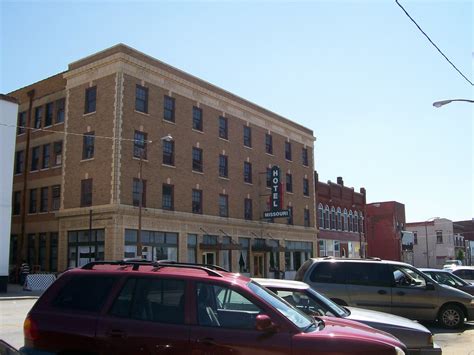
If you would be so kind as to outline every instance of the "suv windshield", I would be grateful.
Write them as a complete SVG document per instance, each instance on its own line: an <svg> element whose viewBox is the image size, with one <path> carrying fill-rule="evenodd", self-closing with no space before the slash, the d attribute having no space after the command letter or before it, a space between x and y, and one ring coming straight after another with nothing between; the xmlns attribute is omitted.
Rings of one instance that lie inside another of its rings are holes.
<svg viewBox="0 0 474 355"><path fill-rule="evenodd" d="M264 300L271 305L282 314L296 326L303 331L308 330L315 324L313 319L297 309L292 306L288 303L282 299L278 297L272 292L262 287L256 283L252 281L248 282L248 287L258 296Z"/></svg>

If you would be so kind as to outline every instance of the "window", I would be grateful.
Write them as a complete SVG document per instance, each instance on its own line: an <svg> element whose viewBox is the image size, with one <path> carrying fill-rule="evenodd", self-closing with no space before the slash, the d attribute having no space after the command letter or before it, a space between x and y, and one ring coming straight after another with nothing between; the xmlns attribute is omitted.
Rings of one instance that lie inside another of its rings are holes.
<svg viewBox="0 0 474 355"><path fill-rule="evenodd" d="M348 210L344 209L343 214L343 218L342 229L343 231L347 231L348 229L348 218L347 211Z"/></svg>
<svg viewBox="0 0 474 355"><path fill-rule="evenodd" d="M199 108L194 106L193 109L192 116L193 114L193 129L200 131L204 130L203 129L203 125L202 110Z"/></svg>
<svg viewBox="0 0 474 355"><path fill-rule="evenodd" d="M53 231L50 235L50 271L55 272L57 271L58 251L58 233Z"/></svg>
<svg viewBox="0 0 474 355"><path fill-rule="evenodd" d="M91 159L94 157L94 145L95 141L94 132L88 132L83 135L83 143L82 160Z"/></svg>
<svg viewBox="0 0 474 355"><path fill-rule="evenodd" d="M292 225L294 224L293 213L293 207L289 206L287 206L287 208L289 212L289 217L287 219L287 223L288 225Z"/></svg>
<svg viewBox="0 0 474 355"><path fill-rule="evenodd" d="M81 180L81 197L80 206L82 207L91 206L92 204L92 179L91 178L87 179Z"/></svg>
<svg viewBox="0 0 474 355"><path fill-rule="evenodd" d="M85 106L84 113L86 114L91 113L96 111L96 99L97 87L95 86L93 87L87 88L85 92Z"/></svg>
<svg viewBox="0 0 474 355"><path fill-rule="evenodd" d="M164 141L163 144L163 164L167 165L174 166L174 141Z"/></svg>
<svg viewBox="0 0 474 355"><path fill-rule="evenodd" d="M436 231L436 236L437 244L443 244L443 235L442 231Z"/></svg>
<svg viewBox="0 0 474 355"><path fill-rule="evenodd" d="M49 188L47 187L42 187L40 191L40 212L48 212L48 200Z"/></svg>
<svg viewBox="0 0 474 355"><path fill-rule="evenodd" d="M348 263L346 268L347 272L347 284L366 286L388 287L392 286L390 282L391 278L390 271L388 266L383 264L378 265L374 263Z"/></svg>
<svg viewBox="0 0 474 355"><path fill-rule="evenodd" d="M345 282L347 271L345 265L349 265L347 263L329 262L320 262L313 269L310 276L310 280L313 282L339 284L344 284Z"/></svg>
<svg viewBox="0 0 474 355"><path fill-rule="evenodd" d="M61 189L60 185L55 185L53 186L52 187L52 203L51 208L53 211L58 210L59 210L60 206L60 193Z"/></svg>
<svg viewBox="0 0 474 355"><path fill-rule="evenodd" d="M266 171L266 187L271 188L272 184L272 170L271 168L267 168Z"/></svg>
<svg viewBox="0 0 474 355"><path fill-rule="evenodd" d="M192 192L192 212L195 213L202 214L202 190L193 189Z"/></svg>
<svg viewBox="0 0 474 355"><path fill-rule="evenodd" d="M288 173L286 175L286 191L289 192L293 192L292 185L292 174Z"/></svg>
<svg viewBox="0 0 474 355"><path fill-rule="evenodd" d="M297 271L303 264L306 260L312 257L312 250L313 246L312 242L296 241L286 241L285 244L286 249L285 256L285 269L288 271Z"/></svg>
<svg viewBox="0 0 474 355"><path fill-rule="evenodd" d="M224 155L219 155L219 176L227 178L228 176L228 157Z"/></svg>
<svg viewBox="0 0 474 355"><path fill-rule="evenodd" d="M54 142L53 146L54 154L54 160L53 162L55 166L60 166L62 163L62 141L56 141L58 142Z"/></svg>
<svg viewBox="0 0 474 355"><path fill-rule="evenodd" d="M140 85L136 85L136 90L135 109L136 111L144 113L148 113L148 88L144 87Z"/></svg>
<svg viewBox="0 0 474 355"><path fill-rule="evenodd" d="M349 211L348 220L348 231L351 232L353 231L353 214L351 210Z"/></svg>
<svg viewBox="0 0 474 355"><path fill-rule="evenodd" d="M308 208L305 208L304 211L304 226L306 227L310 227L310 213Z"/></svg>
<svg viewBox="0 0 474 355"><path fill-rule="evenodd" d="M252 199L246 198L244 200L244 218L247 220L252 220L253 218Z"/></svg>
<svg viewBox="0 0 474 355"><path fill-rule="evenodd" d="M307 178L303 178L303 192L304 196L309 196L309 180Z"/></svg>
<svg viewBox="0 0 474 355"><path fill-rule="evenodd" d="M220 194L219 197L219 216L223 217L227 217L229 216L228 205L228 195Z"/></svg>
<svg viewBox="0 0 474 355"><path fill-rule="evenodd" d="M171 121L169 122L174 122L175 120L175 99L166 95L164 97L164 120Z"/></svg>
<svg viewBox="0 0 474 355"><path fill-rule="evenodd" d="M40 270L46 270L46 233L40 233L39 236L39 245L38 256L38 260L37 264L40 266Z"/></svg>
<svg viewBox="0 0 474 355"><path fill-rule="evenodd" d="M57 100L55 105L56 107L56 123L63 123L65 118L65 100L64 98L62 99Z"/></svg>
<svg viewBox="0 0 474 355"><path fill-rule="evenodd" d="M104 260L104 241L105 229L93 229L91 234L89 230L69 231L67 237L68 267L80 267L91 261L97 261Z"/></svg>
<svg viewBox="0 0 474 355"><path fill-rule="evenodd" d="M174 185L164 184L162 186L162 209L169 210L173 210L174 208Z"/></svg>
<svg viewBox="0 0 474 355"><path fill-rule="evenodd" d="M330 211L329 206L326 205L325 207L325 211L324 216L325 216L324 223L324 228L326 229L330 229Z"/></svg>
<svg viewBox="0 0 474 355"><path fill-rule="evenodd" d="M29 208L29 213L36 213L37 211L37 189L30 189Z"/></svg>
<svg viewBox="0 0 474 355"><path fill-rule="evenodd" d="M252 147L251 132L251 128L248 126L243 126L243 140L244 146L248 147Z"/></svg>
<svg viewBox="0 0 474 355"><path fill-rule="evenodd" d="M291 161L292 159L292 147L290 142L285 142L285 159Z"/></svg>
<svg viewBox="0 0 474 355"><path fill-rule="evenodd" d="M308 149L306 148L302 148L302 164L305 166L309 166L308 151Z"/></svg>
<svg viewBox="0 0 474 355"><path fill-rule="evenodd" d="M43 145L43 154L42 169L44 169L49 168L50 164L50 144L45 144L47 145Z"/></svg>
<svg viewBox="0 0 474 355"><path fill-rule="evenodd" d="M195 234L188 234L187 239L187 262L192 263L196 263L197 261L197 235Z"/></svg>
<svg viewBox="0 0 474 355"><path fill-rule="evenodd" d="M400 266L392 265L391 267L393 274L392 280L391 281L395 283L395 287L401 287L416 288L422 290L424 290L426 286L426 282L425 278L421 276L421 275L410 268L404 266Z"/></svg>
<svg viewBox="0 0 474 355"><path fill-rule="evenodd" d="M23 172L24 158L24 151L17 151L15 154L15 174L19 174Z"/></svg>
<svg viewBox="0 0 474 355"><path fill-rule="evenodd" d="M37 147L33 147L32 150L31 169L30 171L34 171L38 170L39 164L40 147L39 146Z"/></svg>
<svg viewBox="0 0 474 355"><path fill-rule="evenodd" d="M12 215L19 215L21 211L21 191L15 191L13 194L12 213Z"/></svg>
<svg viewBox="0 0 474 355"><path fill-rule="evenodd" d="M132 193L133 197L133 205L137 207L140 206L140 198L141 200L141 206L146 207L146 180L141 180L137 178L134 178L133 181Z"/></svg>
<svg viewBox="0 0 474 355"><path fill-rule="evenodd" d="M358 232L359 230L359 220L357 211L354 212L353 223L353 230L354 232Z"/></svg>
<svg viewBox="0 0 474 355"><path fill-rule="evenodd" d="M364 220L362 212L359 211L359 216L360 224L359 229L361 233L364 233Z"/></svg>
<svg viewBox="0 0 474 355"><path fill-rule="evenodd" d="M340 207L337 208L337 212L336 215L337 213L336 219L337 217L337 230L342 230L342 226L341 211Z"/></svg>
<svg viewBox="0 0 474 355"><path fill-rule="evenodd" d="M18 115L18 122L17 135L24 134L26 131L26 111L22 112L21 111Z"/></svg>
<svg viewBox="0 0 474 355"><path fill-rule="evenodd" d="M36 129L40 129L41 127L42 116L43 114L42 107L40 106L35 108L34 128Z"/></svg>
<svg viewBox="0 0 474 355"><path fill-rule="evenodd" d="M325 219L323 205L320 203L318 206L318 214L319 228L323 229L324 227L324 217Z"/></svg>
<svg viewBox="0 0 474 355"><path fill-rule="evenodd" d="M147 152L146 148L147 138L147 134L143 132L139 131L135 131L134 138L134 147L133 156L136 158L147 159Z"/></svg>
<svg viewBox="0 0 474 355"><path fill-rule="evenodd" d="M268 134L266 134L265 137L265 149L266 153L271 154L273 154L273 148L272 139L272 135Z"/></svg>
<svg viewBox="0 0 474 355"><path fill-rule="evenodd" d="M228 123L227 118L220 116L219 119L219 137L224 139L228 139Z"/></svg>
<svg viewBox="0 0 474 355"><path fill-rule="evenodd" d="M244 162L244 181L247 183L252 183L252 164L248 162Z"/></svg>
<svg viewBox="0 0 474 355"><path fill-rule="evenodd" d="M192 153L192 169L193 171L202 172L203 170L203 156L202 149L194 147L193 146Z"/></svg>
<svg viewBox="0 0 474 355"><path fill-rule="evenodd" d="M330 228L334 230L336 229L336 212L334 206L333 208L332 206L331 211Z"/></svg>
<svg viewBox="0 0 474 355"><path fill-rule="evenodd" d="M45 117L45 122L44 126L47 127L52 125L53 123L54 105L54 103L52 102L46 104Z"/></svg>
<svg viewBox="0 0 474 355"><path fill-rule="evenodd" d="M178 234L166 232L157 231L141 230L142 253L142 257L148 261L163 260L163 259L177 261L178 249ZM125 229L125 241L124 258L132 258L136 257L137 247L137 238L138 230Z"/></svg>

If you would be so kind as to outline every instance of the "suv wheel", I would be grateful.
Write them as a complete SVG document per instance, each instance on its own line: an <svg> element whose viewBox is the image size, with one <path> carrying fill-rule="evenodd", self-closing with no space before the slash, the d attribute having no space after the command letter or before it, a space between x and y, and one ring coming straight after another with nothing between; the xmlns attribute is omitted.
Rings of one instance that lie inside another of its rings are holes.
<svg viewBox="0 0 474 355"><path fill-rule="evenodd" d="M445 305L441 310L439 314L438 320L444 327L449 328L458 328L464 324L464 314L462 310L459 306L453 305Z"/></svg>

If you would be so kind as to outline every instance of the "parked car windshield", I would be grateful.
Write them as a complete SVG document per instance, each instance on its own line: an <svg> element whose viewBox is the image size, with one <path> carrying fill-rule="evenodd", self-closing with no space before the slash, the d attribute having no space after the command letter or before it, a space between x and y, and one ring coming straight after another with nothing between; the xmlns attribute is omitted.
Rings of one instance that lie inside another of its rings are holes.
<svg viewBox="0 0 474 355"><path fill-rule="evenodd" d="M424 272L427 274L436 281L442 284L443 284L455 287L456 286L461 287L459 286L464 286L468 285L468 283L457 276L448 272L440 272L426 271L428 272Z"/></svg>
<svg viewBox="0 0 474 355"><path fill-rule="evenodd" d="M345 317L349 315L350 313L340 306L328 298L311 288L308 288L307 291L314 300L325 305L327 309L326 312L326 316L328 312L332 313L336 316Z"/></svg>
<svg viewBox="0 0 474 355"><path fill-rule="evenodd" d="M291 305L287 302L275 295L274 293L252 281L248 282L248 287L258 296L275 308L279 312L283 315L302 331L308 330L312 328L317 329L317 327L311 327L312 324L314 324L314 319L308 316Z"/></svg>

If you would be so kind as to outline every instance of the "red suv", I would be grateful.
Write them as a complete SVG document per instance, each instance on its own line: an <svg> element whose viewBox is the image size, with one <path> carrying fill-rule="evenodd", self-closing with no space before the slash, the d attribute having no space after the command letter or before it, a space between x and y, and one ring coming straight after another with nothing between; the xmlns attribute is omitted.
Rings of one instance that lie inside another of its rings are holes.
<svg viewBox="0 0 474 355"><path fill-rule="evenodd" d="M163 262L141 262L120 261L116 262L92 262L81 268L65 272L39 299L28 314L24 324L25 345L21 350L27 354L209 354L375 354L403 355L407 349L402 343L392 336L356 322L331 318L312 318L293 307L270 291L242 275L230 273L216 266Z"/></svg>

